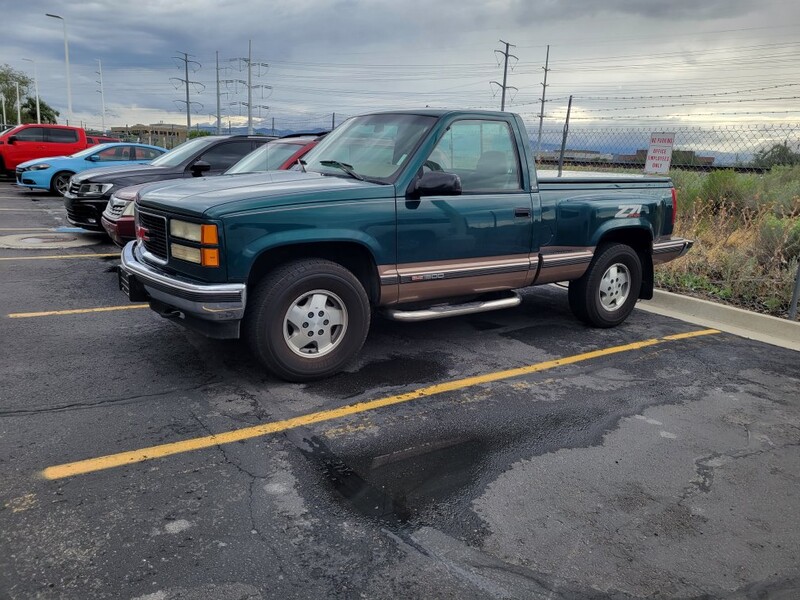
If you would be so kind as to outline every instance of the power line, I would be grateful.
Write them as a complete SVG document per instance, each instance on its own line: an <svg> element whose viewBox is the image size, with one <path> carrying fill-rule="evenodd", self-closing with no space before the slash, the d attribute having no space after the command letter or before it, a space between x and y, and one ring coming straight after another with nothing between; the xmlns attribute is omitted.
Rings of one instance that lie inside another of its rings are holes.
<svg viewBox="0 0 800 600"><path fill-rule="evenodd" d="M190 85L199 86L204 90L206 86L199 82L189 80L189 64L196 65L196 68L193 68L193 72L197 72L201 68L201 64L197 61L189 59L189 53L181 52L177 52L183 56L173 57L174 59L182 61L184 64L185 78L172 77L170 80L183 83L185 90L185 100L176 100L175 103L185 103L186 107L187 131L187 137L191 128L191 105L194 104L202 108L202 103L189 101L189 91Z"/></svg>

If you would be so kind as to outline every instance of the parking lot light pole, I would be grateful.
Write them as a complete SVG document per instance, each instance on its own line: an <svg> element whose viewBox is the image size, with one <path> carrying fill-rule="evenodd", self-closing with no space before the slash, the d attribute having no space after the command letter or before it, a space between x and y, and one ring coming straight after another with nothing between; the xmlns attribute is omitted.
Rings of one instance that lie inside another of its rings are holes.
<svg viewBox="0 0 800 600"><path fill-rule="evenodd" d="M15 82L16 94L16 101L17 121L17 125L21 125L21 108L20 101L19 82Z"/></svg>
<svg viewBox="0 0 800 600"><path fill-rule="evenodd" d="M2 104L2 126L5 127L7 126L6 109L5 105L6 99L4 95L5 94L0 93L0 104Z"/></svg>
<svg viewBox="0 0 800 600"><path fill-rule="evenodd" d="M72 107L71 84L70 77L69 54L67 31L66 22L64 18L58 15L47 13L45 16L61 20L63 25L64 39L66 74L67 90L68 110L68 118L67 125L72 118Z"/></svg>
<svg viewBox="0 0 800 600"><path fill-rule="evenodd" d="M36 101L36 110L37 124L41 124L40 108L40 104L38 82L38 76L36 64L35 60L27 58L24 58L21 60L30 62L33 64L34 72L35 97Z"/></svg>

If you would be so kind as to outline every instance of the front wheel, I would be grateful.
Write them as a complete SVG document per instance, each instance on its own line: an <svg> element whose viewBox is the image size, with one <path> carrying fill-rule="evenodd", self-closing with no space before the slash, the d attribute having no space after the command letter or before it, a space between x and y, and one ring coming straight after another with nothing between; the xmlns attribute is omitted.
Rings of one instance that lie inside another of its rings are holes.
<svg viewBox="0 0 800 600"><path fill-rule="evenodd" d="M322 378L338 372L359 352L366 338L370 323L371 311L366 292L357 278L349 271L337 263L320 259L298 260L281 266L258 283L248 304L244 322L245 336L254 354L273 373L286 380L298 382Z"/></svg>
<svg viewBox="0 0 800 600"><path fill-rule="evenodd" d="M70 179L74 173L65 171L61 171L54 175L51 181L50 189L53 194L64 196L68 190Z"/></svg>
<svg viewBox="0 0 800 600"><path fill-rule="evenodd" d="M600 246L588 270L580 279L570 282L568 295L570 308L575 316L581 320L596 327L607 328L613 327L623 322L632 312L640 292L642 277L641 261L635 250L624 244L609 244Z"/></svg>

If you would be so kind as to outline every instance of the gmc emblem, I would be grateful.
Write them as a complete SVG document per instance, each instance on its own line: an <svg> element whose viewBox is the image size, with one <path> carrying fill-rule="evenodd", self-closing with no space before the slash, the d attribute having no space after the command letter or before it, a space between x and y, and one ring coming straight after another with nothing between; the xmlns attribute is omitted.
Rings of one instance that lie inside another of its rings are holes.
<svg viewBox="0 0 800 600"><path fill-rule="evenodd" d="M149 231L148 229L140 225L136 225L136 238L143 242L151 240L148 235Z"/></svg>

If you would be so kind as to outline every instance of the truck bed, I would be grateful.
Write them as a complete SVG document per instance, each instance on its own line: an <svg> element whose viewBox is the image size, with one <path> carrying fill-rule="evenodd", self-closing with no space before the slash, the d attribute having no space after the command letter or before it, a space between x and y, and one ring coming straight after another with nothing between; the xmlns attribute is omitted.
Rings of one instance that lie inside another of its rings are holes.
<svg viewBox="0 0 800 600"><path fill-rule="evenodd" d="M556 170L538 170L537 177L540 187L550 187L554 184L613 184L617 187L625 187L629 186L636 187L644 185L656 187L667 186L671 184L670 177L654 176L639 174L621 174L592 171L563 171L560 178Z"/></svg>

